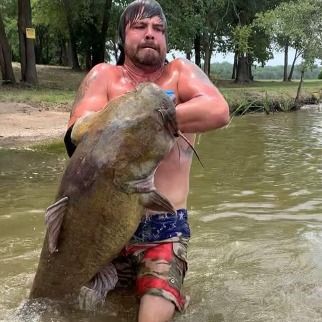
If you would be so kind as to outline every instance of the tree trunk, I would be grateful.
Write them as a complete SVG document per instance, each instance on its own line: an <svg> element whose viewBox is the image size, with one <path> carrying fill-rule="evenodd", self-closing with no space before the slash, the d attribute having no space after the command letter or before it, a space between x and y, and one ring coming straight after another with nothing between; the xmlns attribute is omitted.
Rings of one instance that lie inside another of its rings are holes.
<svg viewBox="0 0 322 322"><path fill-rule="evenodd" d="M100 33L98 34L97 35L96 41L94 43L92 57L92 67L96 65L105 61L105 47L106 37L110 19L111 8L112 4L112 0L106 0L105 2L103 19Z"/></svg>
<svg viewBox="0 0 322 322"><path fill-rule="evenodd" d="M63 66L70 66L69 62L68 53L68 42L64 39L60 39L59 41L60 53L59 64Z"/></svg>
<svg viewBox="0 0 322 322"><path fill-rule="evenodd" d="M234 57L234 61L233 66L232 77L230 78L234 79L236 78L236 74L238 59L238 55L235 51Z"/></svg>
<svg viewBox="0 0 322 322"><path fill-rule="evenodd" d="M251 82L251 79L249 73L249 66L248 57L246 56L239 56L238 59L237 66L237 70L235 82L240 83L247 83Z"/></svg>
<svg viewBox="0 0 322 322"><path fill-rule="evenodd" d="M248 73L249 75L250 81L253 81L254 79L252 71L252 67L253 59L251 55L249 54L247 54L248 69Z"/></svg>
<svg viewBox="0 0 322 322"><path fill-rule="evenodd" d="M39 64L43 64L45 63L43 55L44 43L44 39L46 31L44 27L43 29L43 26L39 26L36 30L36 42L35 49L36 63Z"/></svg>
<svg viewBox="0 0 322 322"><path fill-rule="evenodd" d="M194 42L195 58L195 64L201 67L201 43L200 34L197 34L195 37Z"/></svg>
<svg viewBox="0 0 322 322"><path fill-rule="evenodd" d="M297 91L297 92L296 96L295 101L296 106L299 102L300 95L303 82L304 74L304 68L302 68L301 72L301 76Z"/></svg>
<svg viewBox="0 0 322 322"><path fill-rule="evenodd" d="M297 59L300 55L299 53L298 55L298 49L296 49L294 57L291 68L288 78L288 81L291 81L292 79L293 74L295 65L295 63Z"/></svg>
<svg viewBox="0 0 322 322"><path fill-rule="evenodd" d="M34 85L38 83L36 67L34 39L30 39L26 37L26 28L31 28L32 26L31 9L30 0L18 0L18 20L19 42L20 50L21 72L21 81Z"/></svg>
<svg viewBox="0 0 322 322"><path fill-rule="evenodd" d="M213 43L214 43L212 35L206 34L204 37L204 44L203 44L205 56L204 59L204 72L206 73L208 77L210 76L211 68L211 60L213 49Z"/></svg>
<svg viewBox="0 0 322 322"><path fill-rule="evenodd" d="M208 75L206 76L210 76L210 69L211 57L212 53L208 43L205 49L204 67L204 72Z"/></svg>
<svg viewBox="0 0 322 322"><path fill-rule="evenodd" d="M1 12L0 13L0 64L1 68L2 78L5 82L15 83L15 77L13 72L12 63L11 52L9 44L5 33L4 24L2 19Z"/></svg>
<svg viewBox="0 0 322 322"><path fill-rule="evenodd" d="M76 37L73 29L72 20L72 12L69 0L63 0L64 7L65 9L68 27L71 49L71 53L72 69L75 70L80 70L79 60L78 59L77 52Z"/></svg>
<svg viewBox="0 0 322 322"><path fill-rule="evenodd" d="M89 71L92 67L93 66L92 63L93 62L92 57L92 51L89 49L88 49L85 54L85 67L86 71Z"/></svg>
<svg viewBox="0 0 322 322"><path fill-rule="evenodd" d="M287 81L288 67L288 51L289 47L288 43L287 43L284 48L284 69L283 80L284 82Z"/></svg>
<svg viewBox="0 0 322 322"><path fill-rule="evenodd" d="M187 58L190 62L191 58L191 51L186 51L185 56L186 54L186 60Z"/></svg>

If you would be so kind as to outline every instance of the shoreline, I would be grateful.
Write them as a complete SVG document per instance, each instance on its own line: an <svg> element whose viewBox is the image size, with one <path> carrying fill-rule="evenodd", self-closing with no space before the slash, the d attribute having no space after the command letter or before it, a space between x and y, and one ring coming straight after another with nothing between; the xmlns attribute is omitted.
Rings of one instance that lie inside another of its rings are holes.
<svg viewBox="0 0 322 322"><path fill-rule="evenodd" d="M37 108L27 104L22 103L0 102L0 148L23 147L59 140L63 138L67 129L67 124L69 117L69 112L57 111L52 111L45 109Z"/></svg>
<svg viewBox="0 0 322 322"><path fill-rule="evenodd" d="M67 125L70 113L66 111L50 110L47 108L40 108L23 103L5 102L0 102L0 149L4 149L22 147L28 147L36 145L41 145L54 143L58 141L62 142L67 129ZM246 113L244 109L236 109L235 111L231 111L231 116L235 116L240 115L257 112L266 112L267 115L275 110L266 110L259 104L255 104L255 106L248 106ZM304 105L310 108L322 108L321 102L314 102L314 104L303 104L299 109L303 108Z"/></svg>

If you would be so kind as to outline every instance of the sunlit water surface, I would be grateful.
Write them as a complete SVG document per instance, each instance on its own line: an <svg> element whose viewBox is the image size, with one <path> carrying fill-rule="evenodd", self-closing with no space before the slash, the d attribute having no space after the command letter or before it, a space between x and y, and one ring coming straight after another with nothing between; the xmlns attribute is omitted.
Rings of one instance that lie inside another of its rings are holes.
<svg viewBox="0 0 322 322"><path fill-rule="evenodd" d="M191 190L189 202L190 222L193 234L189 250L189 270L185 283L185 292L191 295L191 303L185 314L177 314L174 321L322 321L322 112L315 108L297 112L269 115L249 115L233 119L230 127L200 136L197 148L206 168L194 162L191 177ZM0 321L17 321L17 309L26 299L37 264L44 235L44 209L53 201L66 160L65 154L61 151L33 150L0 150ZM135 321L135 310L128 305L114 304L104 312L92 314L85 312L72 311L61 316L55 308L44 317L31 316L29 321L57 321L110 322Z"/></svg>

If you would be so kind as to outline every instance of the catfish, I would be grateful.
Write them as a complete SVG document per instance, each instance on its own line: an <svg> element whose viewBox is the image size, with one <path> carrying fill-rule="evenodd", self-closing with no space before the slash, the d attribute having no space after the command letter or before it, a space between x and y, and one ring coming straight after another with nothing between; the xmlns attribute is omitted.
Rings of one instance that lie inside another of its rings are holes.
<svg viewBox="0 0 322 322"><path fill-rule="evenodd" d="M99 294L106 294L106 290L114 287L118 279L112 265L109 265L135 233L146 208L162 212L175 213L174 207L166 198L156 191L154 184L154 174L159 164L173 147L178 136L183 136L178 130L175 115L175 106L171 98L167 96L161 88L152 83L142 83L133 91L110 101L104 109L81 118L75 123L70 137L77 147L65 168L55 201L46 211L45 218L47 228L37 270L29 296L30 299L44 298L63 301L79 296L82 287L89 285Z"/></svg>

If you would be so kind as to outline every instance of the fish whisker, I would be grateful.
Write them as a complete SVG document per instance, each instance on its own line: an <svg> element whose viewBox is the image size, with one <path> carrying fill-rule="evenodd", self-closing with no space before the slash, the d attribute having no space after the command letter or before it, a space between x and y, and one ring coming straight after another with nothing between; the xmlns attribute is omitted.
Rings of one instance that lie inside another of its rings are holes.
<svg viewBox="0 0 322 322"><path fill-rule="evenodd" d="M187 137L179 130L177 132L179 137L181 137L189 146L193 151L199 162L202 167L204 168L204 166L199 156L199 155L194 147Z"/></svg>

